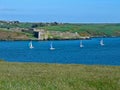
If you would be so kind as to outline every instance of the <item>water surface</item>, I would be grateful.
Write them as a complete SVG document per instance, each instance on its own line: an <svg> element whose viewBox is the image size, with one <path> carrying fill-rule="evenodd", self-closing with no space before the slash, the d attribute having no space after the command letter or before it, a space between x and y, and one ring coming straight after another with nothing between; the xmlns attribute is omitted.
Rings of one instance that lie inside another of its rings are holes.
<svg viewBox="0 0 120 90"><path fill-rule="evenodd" d="M104 46L100 46L99 41L102 39L100 38L94 38L90 40L83 40L84 47L82 48L80 48L80 40L70 40L56 41L52 41L53 43L53 47L57 48L56 49L52 51L50 49L49 50L51 41L33 41L33 46L35 47L34 49L30 49L29 46L29 42L31 41L0 41L0 58L10 62L32 62L49 63L54 63L71 64L90 64L107 65L120 65L120 38L104 38L104 42L105 44Z"/></svg>

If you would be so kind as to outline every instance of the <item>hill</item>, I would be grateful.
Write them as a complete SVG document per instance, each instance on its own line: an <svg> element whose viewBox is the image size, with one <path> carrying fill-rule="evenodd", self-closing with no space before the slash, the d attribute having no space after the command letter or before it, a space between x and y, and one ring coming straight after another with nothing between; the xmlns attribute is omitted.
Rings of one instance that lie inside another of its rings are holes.
<svg viewBox="0 0 120 90"><path fill-rule="evenodd" d="M80 24L64 23L59 23L55 22L49 23L41 23L43 22L37 23L24 22L14 21L0 21L0 31L3 30L15 32L22 32L23 34L25 33L30 34L31 37L35 39L35 38L37 39L36 35L35 37L35 33L34 31L35 29L40 30L42 29L45 34L44 37L46 34L50 34L49 35L47 39L78 39L84 37L119 37L120 35L120 24L115 23L107 24ZM5 40L6 39L7 39L8 35L7 36L7 37L3 36ZM18 38L15 36L14 36L14 37ZM27 39L26 36L25 39ZM19 37L18 39L20 39ZM29 37L28 39L30 39Z"/></svg>
<svg viewBox="0 0 120 90"><path fill-rule="evenodd" d="M77 32L80 36L84 36L97 37L109 37L116 36L120 36L120 24L60 24L62 25L50 26L46 26L42 27L43 29L52 31L56 31L67 32L65 31L74 33Z"/></svg>
<svg viewBox="0 0 120 90"><path fill-rule="evenodd" d="M11 31L10 31L3 29L0 28L0 40L28 40L32 39L32 35L28 33L18 32L13 31L15 32Z"/></svg>

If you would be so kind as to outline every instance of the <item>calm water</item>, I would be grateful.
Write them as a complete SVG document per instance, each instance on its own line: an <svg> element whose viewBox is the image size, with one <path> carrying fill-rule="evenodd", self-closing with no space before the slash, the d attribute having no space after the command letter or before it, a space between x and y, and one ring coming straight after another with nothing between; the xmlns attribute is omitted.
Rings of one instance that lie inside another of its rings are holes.
<svg viewBox="0 0 120 90"><path fill-rule="evenodd" d="M120 65L120 38L104 38L104 42L105 44L104 46L100 46L99 44L100 38L94 38L90 40L83 40L84 48L80 48L79 45L80 41L78 40L72 40L66 41L68 40L62 41L53 41L53 45L56 49L53 51L49 50L51 41L33 41L33 46L35 47L34 49L30 49L28 45L29 43L29 41L0 41L0 58L10 62L34 62L47 63L51 63L76 64L91 64L108 65Z"/></svg>

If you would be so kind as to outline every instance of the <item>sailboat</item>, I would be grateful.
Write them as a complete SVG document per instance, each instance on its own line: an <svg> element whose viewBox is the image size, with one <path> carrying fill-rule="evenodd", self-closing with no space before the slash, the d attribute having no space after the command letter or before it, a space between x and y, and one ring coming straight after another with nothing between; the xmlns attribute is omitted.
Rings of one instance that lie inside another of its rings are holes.
<svg viewBox="0 0 120 90"><path fill-rule="evenodd" d="M103 39L100 40L100 45L103 46L104 44Z"/></svg>
<svg viewBox="0 0 120 90"><path fill-rule="evenodd" d="M80 42L80 46L81 48L85 46L82 44L82 39Z"/></svg>
<svg viewBox="0 0 120 90"><path fill-rule="evenodd" d="M50 45L50 50L55 50L55 49L52 44L52 41Z"/></svg>
<svg viewBox="0 0 120 90"><path fill-rule="evenodd" d="M29 46L30 49L34 48L32 44L32 41L30 41Z"/></svg>

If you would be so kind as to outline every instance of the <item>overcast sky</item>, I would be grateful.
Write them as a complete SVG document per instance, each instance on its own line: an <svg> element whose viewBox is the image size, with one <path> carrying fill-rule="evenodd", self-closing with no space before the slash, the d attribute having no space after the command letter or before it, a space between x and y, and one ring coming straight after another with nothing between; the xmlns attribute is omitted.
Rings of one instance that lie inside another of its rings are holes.
<svg viewBox="0 0 120 90"><path fill-rule="evenodd" d="M16 20L26 22L55 22L53 21L60 22L64 22L81 23L120 23L120 0L0 0L0 20Z"/></svg>

